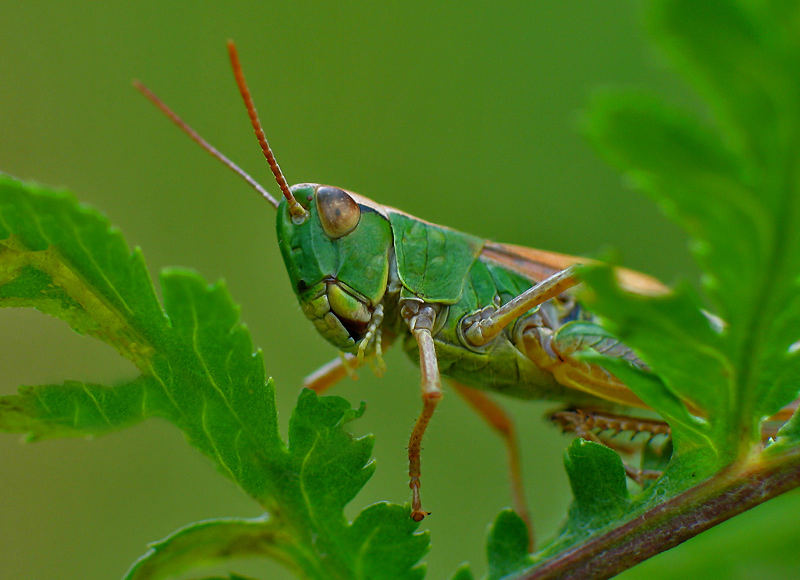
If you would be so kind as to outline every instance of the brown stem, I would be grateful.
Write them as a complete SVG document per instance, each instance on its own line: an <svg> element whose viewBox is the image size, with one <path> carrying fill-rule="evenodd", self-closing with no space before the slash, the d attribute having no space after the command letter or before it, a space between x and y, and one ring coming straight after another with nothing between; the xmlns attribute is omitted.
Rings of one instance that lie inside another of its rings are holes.
<svg viewBox="0 0 800 580"><path fill-rule="evenodd" d="M712 477L675 497L652 508L617 528L543 562L518 578L522 580L601 580L609 578L683 542L710 528L787 491L800 486L800 447L769 455L759 451L747 459L733 464Z"/></svg>

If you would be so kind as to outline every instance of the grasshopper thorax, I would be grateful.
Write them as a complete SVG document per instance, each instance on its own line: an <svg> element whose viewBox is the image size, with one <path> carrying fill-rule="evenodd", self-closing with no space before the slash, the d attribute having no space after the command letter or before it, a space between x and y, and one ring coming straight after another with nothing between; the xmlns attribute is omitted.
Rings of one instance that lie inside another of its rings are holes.
<svg viewBox="0 0 800 580"><path fill-rule="evenodd" d="M357 201L363 199L339 188L316 184L299 184L290 188L295 198L309 214L309 218L299 224L295 223L286 202L282 201L278 208L277 224L278 242L293 287L303 311L324 338L343 351L355 352L367 335L377 309L386 294L392 245L392 233L389 221L371 206Z"/></svg>

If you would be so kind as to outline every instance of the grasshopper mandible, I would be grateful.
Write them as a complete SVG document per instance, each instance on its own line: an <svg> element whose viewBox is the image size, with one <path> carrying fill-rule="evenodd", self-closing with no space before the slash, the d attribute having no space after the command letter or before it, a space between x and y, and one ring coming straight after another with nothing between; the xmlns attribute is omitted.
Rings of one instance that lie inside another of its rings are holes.
<svg viewBox="0 0 800 580"><path fill-rule="evenodd" d="M289 187L266 140L242 72L234 44L227 44L236 80L257 137L285 199L278 202L250 176L204 140L143 85L135 80L134 85L197 143L247 181L277 209L277 239L294 290L303 311L324 338L345 354L310 376L305 385L321 393L369 358L382 365L382 350L395 343L420 364L423 407L412 432L408 448L413 520L420 521L427 515L420 500L420 454L422 437L442 395L440 373L452 381L455 389L502 435L508 451L514 499L518 513L527 521L516 436L508 415L482 392L490 391L523 399L548 399L598 409L649 408L620 381L599 366L576 360L574 353L589 348L645 367L632 350L607 334L572 296L569 289L579 283L579 268L585 259L528 248L496 243L431 223L337 187L306 183ZM663 294L667 289L654 278L622 268L617 273L623 288L643 294Z"/></svg>

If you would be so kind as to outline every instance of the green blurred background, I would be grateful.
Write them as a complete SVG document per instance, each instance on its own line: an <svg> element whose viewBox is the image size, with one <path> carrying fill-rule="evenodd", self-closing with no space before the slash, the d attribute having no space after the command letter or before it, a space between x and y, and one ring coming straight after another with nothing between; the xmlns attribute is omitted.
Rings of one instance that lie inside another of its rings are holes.
<svg viewBox="0 0 800 580"><path fill-rule="evenodd" d="M209 140L274 190L234 85L225 53L225 39L235 38L269 138L289 182L313 181L340 185L429 220L497 240L576 254L596 254L609 246L620 250L624 263L669 281L697 278L683 234L601 162L578 131L581 110L597 86L626 86L661 92L692 108L701 105L649 46L642 29L638 3L553 0L530 2L392 3L275 1L267 2L49 2L6 0L0 4L0 171L73 190L80 199L102 209L134 245L143 247L153 277L165 265L194 267L210 281L224 277L276 381L284 429L303 377L336 355L298 311L275 242L273 211L240 181L184 137L130 87L133 77L145 81ZM23 447L14 436L0 436L0 578L118 579L147 544L190 522L211 517L259 515L258 507L187 444L173 426L156 420L94 441L50 441ZM502 446L460 400L450 395L439 408L424 447L424 498L433 515L422 524L433 533L428 577L445 578L464 559L484 571L484 531L499 509L509 504ZM777 500L627 574L625 578L672 578L700 570L715 578L796 577L798 528L788 514L799 506L797 496ZM64 324L33 311L0 311L0 394L12 394L18 385L77 380L111 383L131 377L135 370L107 346L73 333ZM417 369L398 352L388 353L388 375L379 380L366 370L358 382L347 381L334 391L355 404L366 399L369 410L353 429L376 434L377 473L350 507L350 515L375 500L407 501L405 445L419 407ZM529 498L541 537L554 532L570 498L561 458L568 439L541 419L550 405L504 401L520 425ZM263 578L290 577L280 568L259 562L237 562L228 568Z"/></svg>

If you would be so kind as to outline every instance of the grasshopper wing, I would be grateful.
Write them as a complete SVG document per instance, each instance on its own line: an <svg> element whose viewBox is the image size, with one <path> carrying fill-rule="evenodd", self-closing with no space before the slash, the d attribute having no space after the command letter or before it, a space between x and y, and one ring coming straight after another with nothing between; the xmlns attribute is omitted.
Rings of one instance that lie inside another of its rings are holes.
<svg viewBox="0 0 800 580"><path fill-rule="evenodd" d="M548 277L575 264L599 264L594 260L520 246L490 242L486 242L480 257L499 264L536 282L542 281ZM625 290L644 295L662 295L668 293L669 289L655 278L630 269L616 268L616 273L619 283Z"/></svg>

